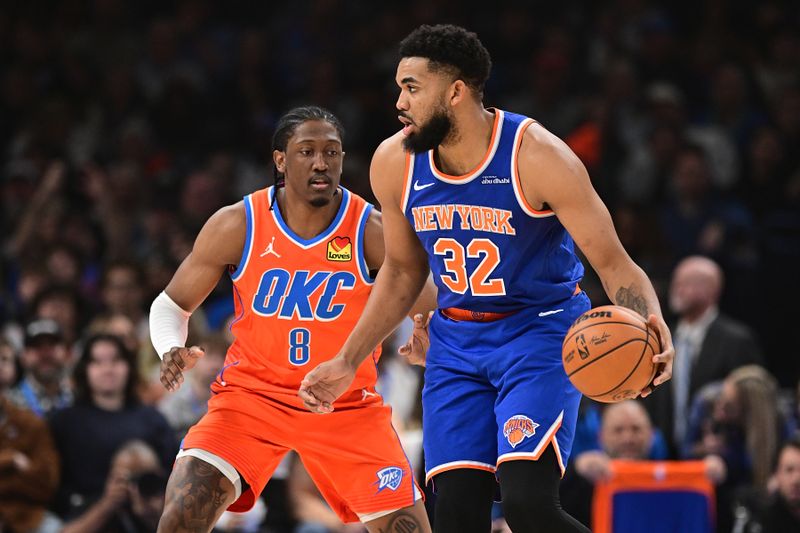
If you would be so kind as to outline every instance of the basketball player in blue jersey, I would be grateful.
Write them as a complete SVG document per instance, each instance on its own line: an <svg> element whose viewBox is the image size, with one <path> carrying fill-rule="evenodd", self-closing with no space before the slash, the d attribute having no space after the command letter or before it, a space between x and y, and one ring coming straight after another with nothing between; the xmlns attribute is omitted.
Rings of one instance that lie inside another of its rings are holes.
<svg viewBox="0 0 800 533"><path fill-rule="evenodd" d="M589 531L560 508L558 485L571 449L580 395L565 375L561 361L561 344L568 327L591 304L578 285L584 269L574 252L573 239L599 274L610 300L644 315L660 337L663 351L652 358L661 368L643 395L670 378L674 348L651 282L620 245L607 210L592 187L584 166L566 145L534 120L498 109L484 108L481 94L491 66L489 55L475 34L451 25L421 26L402 41L396 79L401 91L396 104L403 129L378 147L371 165L371 183L383 210L386 257L362 317L337 356L308 373L298 392L309 410L327 414L373 346L391 332L406 314L431 271L438 288L438 310L432 315L423 396L424 445L427 480L432 480L437 494L434 529L439 533L488 532L495 485L499 480L505 517L514 533Z"/></svg>

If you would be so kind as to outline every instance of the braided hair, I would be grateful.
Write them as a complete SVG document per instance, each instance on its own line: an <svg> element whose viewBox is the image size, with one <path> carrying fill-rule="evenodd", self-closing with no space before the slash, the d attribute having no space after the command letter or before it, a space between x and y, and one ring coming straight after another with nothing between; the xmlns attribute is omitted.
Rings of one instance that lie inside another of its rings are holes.
<svg viewBox="0 0 800 533"><path fill-rule="evenodd" d="M288 141L295 131L298 126L308 121L324 121L330 123L336 130L342 140L344 137L344 128L340 120L331 112L326 109L316 106L300 106L292 109L285 113L279 120L276 126L272 141L272 149L285 152L287 147ZM277 192L279 188L285 186L285 175L279 172L276 166L273 166L273 175L275 190L270 205L270 209L272 209L277 197Z"/></svg>

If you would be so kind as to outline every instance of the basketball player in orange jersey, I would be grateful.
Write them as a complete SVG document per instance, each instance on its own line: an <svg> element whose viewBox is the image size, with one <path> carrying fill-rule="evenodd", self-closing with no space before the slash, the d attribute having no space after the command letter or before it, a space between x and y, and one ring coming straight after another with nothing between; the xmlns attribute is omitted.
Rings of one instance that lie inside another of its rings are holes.
<svg viewBox="0 0 800 533"><path fill-rule="evenodd" d="M570 149L541 125L524 116L482 106L483 88L491 67L490 56L475 34L453 25L420 26L401 43L396 82L401 90L396 105L403 130L383 142L374 154L371 167L371 184L383 210L386 258L361 319L337 356L309 373L298 392L310 409L325 414L339 408L340 395L349 389L362 361L408 312L431 270L438 289L438 308L428 326L430 337L422 401L426 474L437 494L434 528L437 533L488 532L492 499L499 480L505 517L514 533L588 531L559 507L558 487L572 444L580 394L568 380L561 362L561 343L570 324L591 306L578 284L584 269L573 248L577 244L600 276L610 300L644 315L660 337L663 351L652 358L661 368L643 395L670 378L674 349L651 282L622 248L605 206L594 190L584 167Z"/></svg>
<svg viewBox="0 0 800 533"><path fill-rule="evenodd" d="M391 412L374 389L379 348L372 347L370 359L357 368L351 386L343 393L336 416L322 418L305 409L296 392L308 368L335 355L363 310L373 283L372 274L383 265L384 248L380 215L363 199L339 186L342 169L342 125L332 113L316 107L300 107L289 112L279 120L273 141L277 185L246 196L243 201L215 212L199 233L193 248L161 295L152 304L150 319L153 344L162 356L161 381L169 391L177 389L203 352L197 347L185 348L188 316L201 304L226 270L233 280L236 315L232 328L235 340L228 351L224 367L213 384L208 413L186 434L169 480L159 532L208 532L224 510L249 510L285 453L295 449L327 502L344 522L362 521L371 532L431 531L411 468L391 424Z"/></svg>

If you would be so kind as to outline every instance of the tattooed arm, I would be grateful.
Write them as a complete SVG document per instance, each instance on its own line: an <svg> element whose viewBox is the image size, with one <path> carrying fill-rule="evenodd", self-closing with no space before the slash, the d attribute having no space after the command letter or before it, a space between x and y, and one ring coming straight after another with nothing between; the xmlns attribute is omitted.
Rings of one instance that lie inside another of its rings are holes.
<svg viewBox="0 0 800 533"><path fill-rule="evenodd" d="M617 305L632 309L644 317L656 332L661 343L662 351L653 357L653 361L661 366L652 384L642 392L642 396L648 396L653 388L671 378L674 353L670 332L664 321L656 294L650 281L642 269L635 264L624 249L615 231L609 212L593 188L585 168L575 154L559 139L537 124L532 124L525 132L520 150L518 164L523 193L528 203L535 209L540 210L549 207L559 219L600 277L609 299Z"/></svg>

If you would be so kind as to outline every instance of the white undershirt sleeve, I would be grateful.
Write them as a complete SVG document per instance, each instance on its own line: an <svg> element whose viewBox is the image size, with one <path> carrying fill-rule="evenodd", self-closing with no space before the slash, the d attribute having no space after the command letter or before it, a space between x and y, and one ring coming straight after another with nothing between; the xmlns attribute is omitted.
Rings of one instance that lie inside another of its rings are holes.
<svg viewBox="0 0 800 533"><path fill-rule="evenodd" d="M155 299L150 307L149 324L151 341L161 359L172 347L184 347L188 334L188 323L191 313L184 310L169 297L163 290Z"/></svg>

